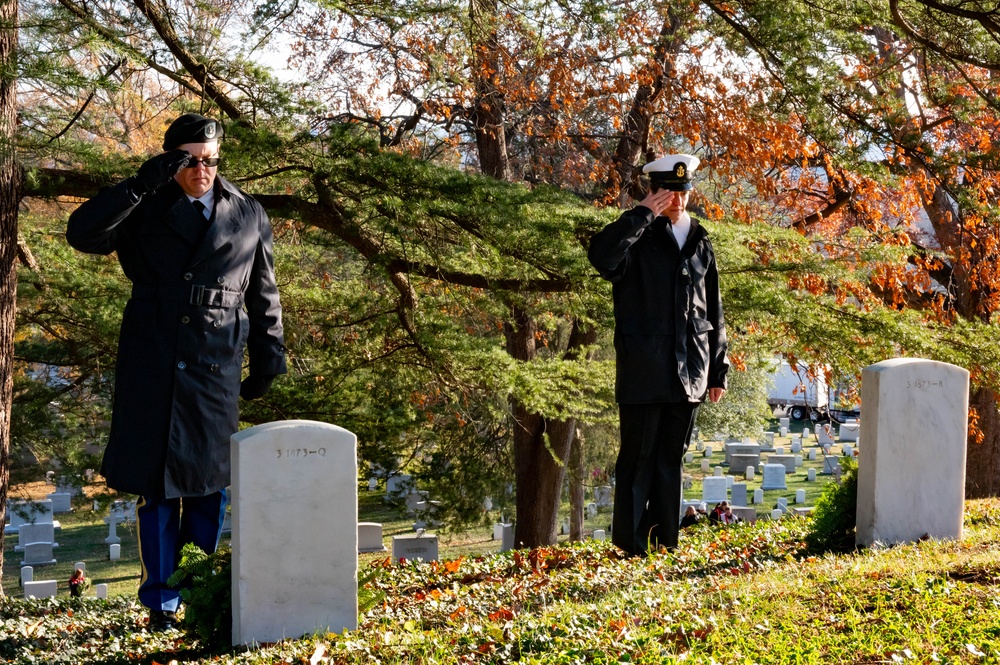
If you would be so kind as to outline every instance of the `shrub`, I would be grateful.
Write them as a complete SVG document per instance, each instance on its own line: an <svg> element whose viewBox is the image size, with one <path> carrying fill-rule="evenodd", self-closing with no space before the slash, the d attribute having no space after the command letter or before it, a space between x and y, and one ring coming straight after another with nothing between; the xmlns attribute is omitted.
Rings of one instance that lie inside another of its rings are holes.
<svg viewBox="0 0 1000 665"><path fill-rule="evenodd" d="M854 551L855 545L857 514L857 463L853 458L846 457L839 459L843 471L840 483L830 483L825 487L814 508L811 528L805 539L809 551L813 553L832 552L840 553Z"/></svg>

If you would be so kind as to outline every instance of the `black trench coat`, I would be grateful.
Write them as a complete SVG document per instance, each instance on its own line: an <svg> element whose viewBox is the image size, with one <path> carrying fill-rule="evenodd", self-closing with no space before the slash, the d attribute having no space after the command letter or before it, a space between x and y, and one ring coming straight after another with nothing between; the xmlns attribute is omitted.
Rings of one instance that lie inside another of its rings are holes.
<svg viewBox="0 0 1000 665"><path fill-rule="evenodd" d="M238 430L238 401L245 346L249 353L249 372L256 375L276 375L286 372L280 306L273 267L271 226L262 206L231 183L217 176L213 217L207 222L174 181L135 204L124 182L103 190L71 214L66 232L69 245L84 252L106 255L114 251L134 290L123 314L119 341L111 431L101 470L110 488L153 498L203 496L226 487L230 481L230 436Z"/></svg>
<svg viewBox="0 0 1000 665"><path fill-rule="evenodd" d="M623 404L703 402L710 387L725 388L729 362L726 356L727 344L715 255L706 231L694 217L684 248L679 248L669 225L670 219L662 216L654 219L652 211L643 206L637 206L593 236L589 248L589 259L602 276L612 282L615 321L616 377L616 401Z"/></svg>

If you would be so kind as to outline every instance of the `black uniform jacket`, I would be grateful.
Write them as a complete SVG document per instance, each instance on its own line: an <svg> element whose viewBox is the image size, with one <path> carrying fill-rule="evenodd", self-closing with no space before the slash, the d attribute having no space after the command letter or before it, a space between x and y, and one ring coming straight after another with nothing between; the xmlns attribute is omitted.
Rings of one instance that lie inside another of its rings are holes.
<svg viewBox="0 0 1000 665"><path fill-rule="evenodd" d="M612 282L615 322L616 378L616 398L619 403L702 402L711 387L725 388L729 363L726 356L727 344L715 257L707 232L694 217L684 248L679 248L665 216L654 218L652 211L639 205L593 236L590 243L589 259L603 277Z"/></svg>
<svg viewBox="0 0 1000 665"><path fill-rule="evenodd" d="M105 255L115 252L126 276L133 282L132 296L125 307L120 331L111 432L101 471L111 488L150 497L203 496L226 487L230 481L230 436L238 430L238 401L245 346L249 351L249 372L263 376L286 373L281 312L273 267L271 224L260 204L232 184L217 176L213 215L207 222L174 181L135 204L124 182L105 189L70 215L66 240L79 251Z"/></svg>

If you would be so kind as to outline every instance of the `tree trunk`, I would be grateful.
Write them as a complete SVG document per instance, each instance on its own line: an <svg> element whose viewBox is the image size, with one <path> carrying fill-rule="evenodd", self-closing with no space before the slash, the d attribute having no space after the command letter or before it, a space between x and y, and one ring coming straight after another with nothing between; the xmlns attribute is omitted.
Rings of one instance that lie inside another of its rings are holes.
<svg viewBox="0 0 1000 665"><path fill-rule="evenodd" d="M665 80L670 71L670 64L682 49L685 40L677 33L682 22L671 6L668 11L660 32L660 37L647 68L651 73L651 82L637 87L631 106L625 118L625 127L616 147L610 178L605 187L610 200L616 200L621 208L629 207L630 198L641 199L644 193L632 177L643 151L648 149L648 138L651 119L657 108L657 102L662 94Z"/></svg>
<svg viewBox="0 0 1000 665"><path fill-rule="evenodd" d="M1000 413L997 409L997 394L988 388L973 388L970 395L970 406L975 409L978 415L978 425L984 436L983 442L977 443L970 439L967 445L966 479L965 492L966 499L980 498L1000 496Z"/></svg>
<svg viewBox="0 0 1000 665"><path fill-rule="evenodd" d="M0 150L0 525L4 521L10 474L10 426L13 378L13 348L16 307L16 276L15 265L18 243L17 215L21 188L21 173L12 147L16 126L16 80L10 76L15 69L13 61L17 44L17 1L0 2L0 63L4 64L0 79L0 140L3 146ZM0 530L0 568L3 564L3 534ZM0 587L0 598L4 595Z"/></svg>
<svg viewBox="0 0 1000 665"><path fill-rule="evenodd" d="M511 398L511 410L514 421L513 441L516 493L515 543L517 547L532 547L555 544L561 493L571 448L576 431L576 419L560 420L546 419L538 414L528 412L520 402ZM508 353L518 361L528 362L536 357L535 334L536 324L529 314L519 307L513 307L511 320L504 325ZM583 326L575 320L564 357L570 359L576 357L581 347L592 344L596 336L596 329Z"/></svg>
<svg viewBox="0 0 1000 665"><path fill-rule="evenodd" d="M583 441L578 427L572 442L569 463L570 480L569 484L570 506L570 518L569 541L583 541L585 500L584 483L586 475L583 451Z"/></svg>
<svg viewBox="0 0 1000 665"><path fill-rule="evenodd" d="M481 173L509 182L511 175L506 145L505 122L505 100L499 85L501 63L498 37L496 26L497 0L470 0L471 47L473 52L472 67L476 96L471 114L475 128L477 148L479 155Z"/></svg>

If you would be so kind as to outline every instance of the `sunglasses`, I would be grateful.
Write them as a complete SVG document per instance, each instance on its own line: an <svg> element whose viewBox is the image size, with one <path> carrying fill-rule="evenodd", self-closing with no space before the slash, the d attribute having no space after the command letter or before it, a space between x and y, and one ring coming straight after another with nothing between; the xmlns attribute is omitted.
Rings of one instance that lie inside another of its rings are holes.
<svg viewBox="0 0 1000 665"><path fill-rule="evenodd" d="M196 168L200 163L206 167L216 167L220 162L220 157L213 157L201 159L193 157L191 157L187 163L185 168Z"/></svg>

